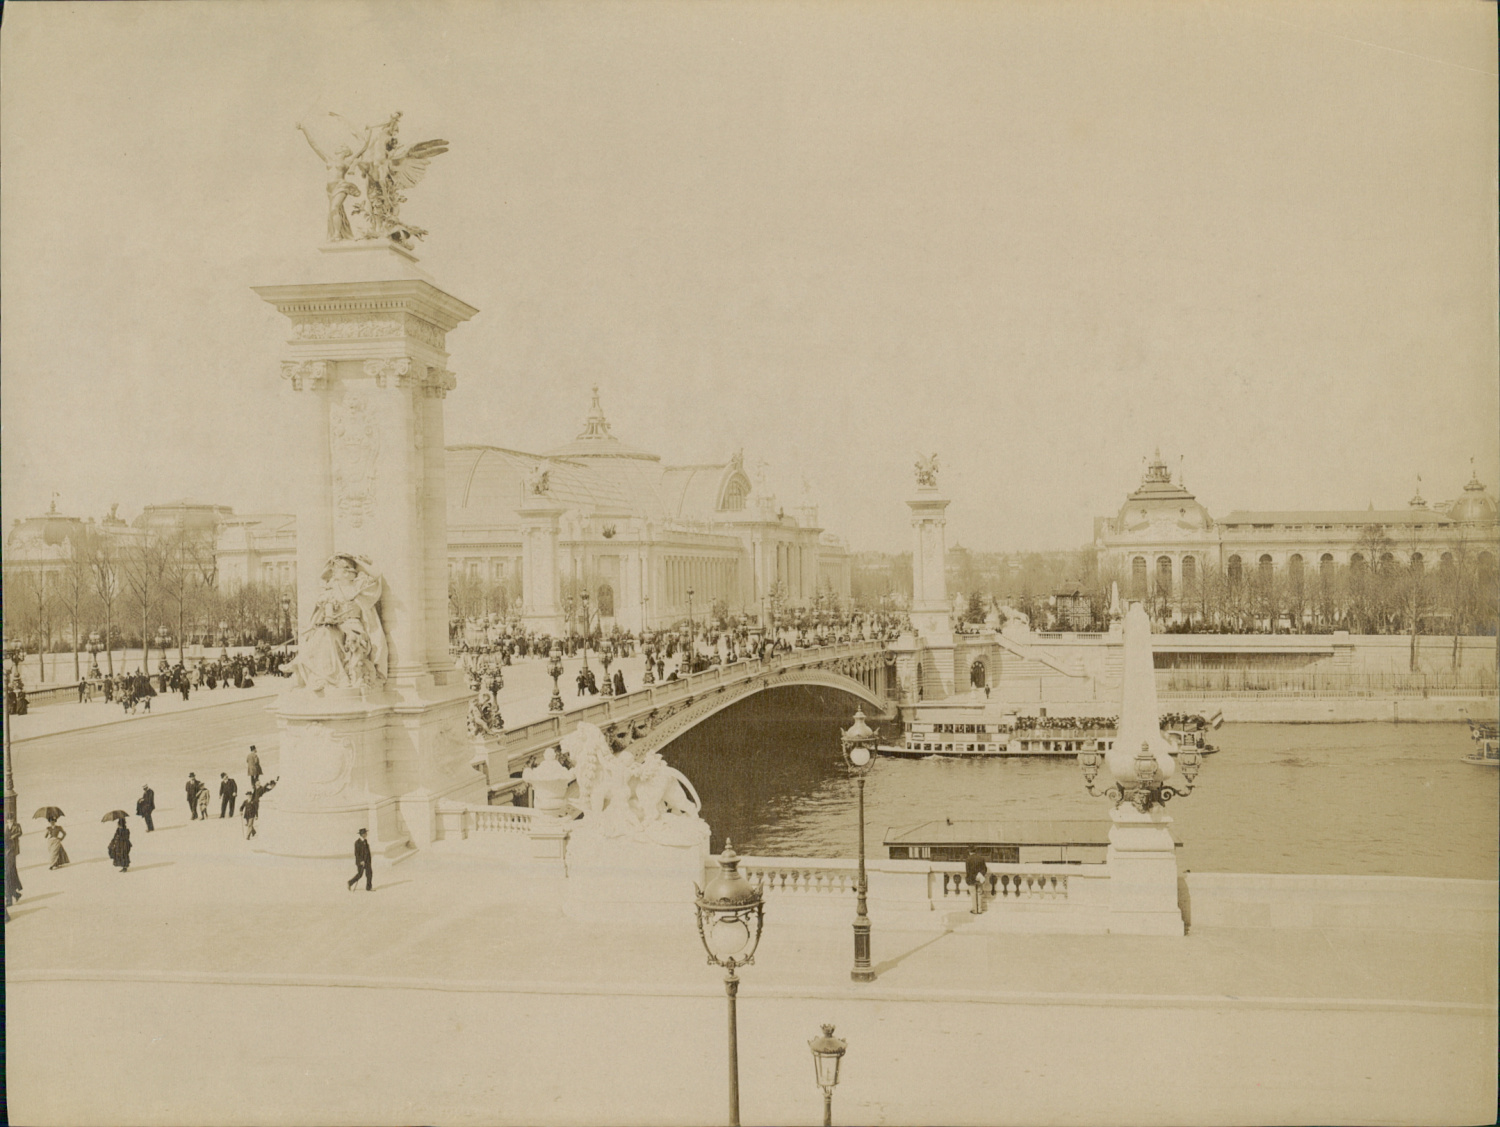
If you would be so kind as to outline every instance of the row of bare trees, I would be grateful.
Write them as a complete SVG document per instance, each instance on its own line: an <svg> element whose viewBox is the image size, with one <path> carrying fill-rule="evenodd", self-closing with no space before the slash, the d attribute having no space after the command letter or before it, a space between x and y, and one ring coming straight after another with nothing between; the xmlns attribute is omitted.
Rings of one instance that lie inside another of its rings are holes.
<svg viewBox="0 0 1500 1127"><path fill-rule="evenodd" d="M147 532L129 539L84 529L58 543L50 560L6 561L4 580L6 611L4 627L6 651L36 653L41 680L56 680L70 672L75 678L87 671L86 649L94 634L101 646L101 670L113 675L116 649L140 649L147 664L165 626L175 660L193 643L242 644L258 640L282 641L295 617L295 592L253 583L220 592L212 541L178 530ZM50 677L46 655L71 651L72 670L57 670L55 657Z"/></svg>

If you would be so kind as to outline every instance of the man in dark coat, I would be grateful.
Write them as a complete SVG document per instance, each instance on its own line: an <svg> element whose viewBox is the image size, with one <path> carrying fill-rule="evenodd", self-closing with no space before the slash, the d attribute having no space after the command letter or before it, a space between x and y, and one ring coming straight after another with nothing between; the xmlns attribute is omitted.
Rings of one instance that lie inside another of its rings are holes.
<svg viewBox="0 0 1500 1127"><path fill-rule="evenodd" d="M219 818L223 819L226 815L232 816L235 811L235 801L237 793L237 782L232 778L228 777L226 773L221 772L221 781L219 789L221 804Z"/></svg>
<svg viewBox="0 0 1500 1127"><path fill-rule="evenodd" d="M966 871L965 880L971 886L973 893L973 907L970 914L981 914L984 909L984 896L988 889L988 873L986 861L976 846L971 846L965 860Z"/></svg>
<svg viewBox="0 0 1500 1127"><path fill-rule="evenodd" d="M366 881L366 890L372 890L372 875L371 852L367 838L367 829L361 828L358 832L358 836L354 844L354 857L357 868L354 877L348 881L346 886L348 890L352 891L362 874Z"/></svg>
<svg viewBox="0 0 1500 1127"><path fill-rule="evenodd" d="M148 785L143 785L143 793L138 799L136 805L136 814L143 818L146 824L147 832L152 832L154 828L152 816L155 807L154 798L154 793Z"/></svg>
<svg viewBox="0 0 1500 1127"><path fill-rule="evenodd" d="M12 821L5 826L5 903L7 907L22 897L22 885L18 871L19 842L23 832L18 822Z"/></svg>
<svg viewBox="0 0 1500 1127"><path fill-rule="evenodd" d="M195 774L190 772L185 786L187 803L189 807L191 820L197 820L197 800L199 789L204 785L196 779Z"/></svg>
<svg viewBox="0 0 1500 1127"><path fill-rule="evenodd" d="M255 746L251 745L247 758L247 771L252 789L256 786L263 773Z"/></svg>

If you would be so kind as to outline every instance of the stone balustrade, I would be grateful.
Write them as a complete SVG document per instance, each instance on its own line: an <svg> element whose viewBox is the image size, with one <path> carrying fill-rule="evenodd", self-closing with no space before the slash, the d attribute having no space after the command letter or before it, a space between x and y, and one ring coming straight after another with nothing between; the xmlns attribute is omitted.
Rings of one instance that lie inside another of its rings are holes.
<svg viewBox="0 0 1500 1127"><path fill-rule="evenodd" d="M451 839L467 839L473 834L511 835L521 838L529 836L538 812L527 807L465 805L457 803L441 803L438 809L441 837Z"/></svg>
<svg viewBox="0 0 1500 1127"><path fill-rule="evenodd" d="M1005 906L1022 902L1039 903L1065 901L1068 897L1068 874L1064 872L1028 870L1019 872L1013 867L992 866L988 874L988 889L991 905ZM934 864L933 881L933 894L935 901L968 898L972 893L965 880L963 864L951 863L952 867Z"/></svg>

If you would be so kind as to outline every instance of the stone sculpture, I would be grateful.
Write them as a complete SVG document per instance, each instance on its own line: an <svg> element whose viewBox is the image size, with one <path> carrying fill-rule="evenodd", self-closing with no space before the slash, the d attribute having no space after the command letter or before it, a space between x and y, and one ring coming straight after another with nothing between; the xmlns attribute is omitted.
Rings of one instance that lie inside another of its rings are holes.
<svg viewBox="0 0 1500 1127"><path fill-rule="evenodd" d="M550 491L550 470L544 468L539 464L535 464L525 475L525 488L528 495L539 496L546 496Z"/></svg>
<svg viewBox="0 0 1500 1127"><path fill-rule="evenodd" d="M583 812L583 824L604 836L665 845L692 845L700 840L706 827L699 816L701 803L690 781L653 751L639 757L628 747L615 752L598 726L583 722L562 741L562 750L573 766L577 794L572 803Z"/></svg>
<svg viewBox="0 0 1500 1127"><path fill-rule="evenodd" d="M935 453L928 457L919 457L915 464L916 478L917 487L932 488L937 487L938 461L938 455Z"/></svg>
<svg viewBox="0 0 1500 1127"><path fill-rule="evenodd" d="M387 670L387 644L378 608L384 583L367 558L341 554L331 557L321 576L323 585L309 615L308 626L301 634L298 654L292 665L296 685L320 691L327 688L370 689L385 678Z"/></svg>
<svg viewBox="0 0 1500 1127"><path fill-rule="evenodd" d="M330 242L358 239L387 239L399 245L408 245L410 240L424 238L428 232L400 219L400 205L407 201L403 191L421 181L432 159L448 151L448 142L438 138L403 147L397 137L402 114L399 110L383 123L358 131L339 114L329 112L347 130L348 140L329 146L320 145L302 122L296 125L328 170L329 179L326 187L329 206L327 235Z"/></svg>

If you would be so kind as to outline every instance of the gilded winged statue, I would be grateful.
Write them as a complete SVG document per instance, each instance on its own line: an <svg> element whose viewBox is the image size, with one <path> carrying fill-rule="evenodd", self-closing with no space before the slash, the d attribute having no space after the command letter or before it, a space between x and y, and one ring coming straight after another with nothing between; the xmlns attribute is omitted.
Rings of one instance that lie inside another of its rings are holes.
<svg viewBox="0 0 1500 1127"><path fill-rule="evenodd" d="M296 125L328 169L328 237L331 242L352 239L388 239L402 246L426 236L426 230L401 220L400 207L406 200L404 192L424 178L432 159L448 151L448 142L439 138L402 146L399 138L400 110L381 124L358 130L339 114L331 113L346 129L351 140L333 146L321 147L302 123ZM355 179L363 180L363 188Z"/></svg>

